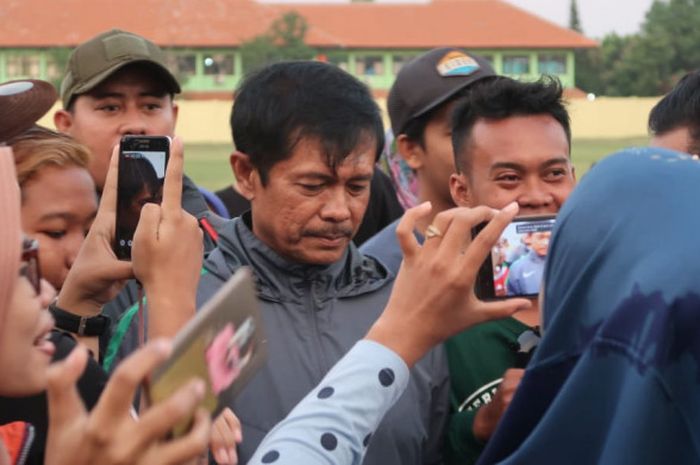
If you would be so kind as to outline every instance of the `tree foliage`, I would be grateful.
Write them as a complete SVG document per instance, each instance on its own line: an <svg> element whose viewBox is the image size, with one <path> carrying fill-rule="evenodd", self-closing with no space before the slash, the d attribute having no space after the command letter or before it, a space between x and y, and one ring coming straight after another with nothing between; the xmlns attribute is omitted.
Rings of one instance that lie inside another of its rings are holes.
<svg viewBox="0 0 700 465"><path fill-rule="evenodd" d="M669 91L682 75L700 66L700 0L655 0L647 14L639 32L633 35L621 36L610 34L603 38L600 49L578 51L576 56L577 76L577 85L586 91L613 96L651 96L663 94Z"/></svg>
<svg viewBox="0 0 700 465"><path fill-rule="evenodd" d="M570 5L569 24L569 28L580 33L583 31L581 24L576 0L571 0Z"/></svg>
<svg viewBox="0 0 700 465"><path fill-rule="evenodd" d="M242 43L240 49L243 67L246 72L259 68L271 63L288 60L307 59L314 58L316 51L305 43L305 37L308 25L304 17L295 12L289 12L274 21L266 32L247 41Z"/></svg>

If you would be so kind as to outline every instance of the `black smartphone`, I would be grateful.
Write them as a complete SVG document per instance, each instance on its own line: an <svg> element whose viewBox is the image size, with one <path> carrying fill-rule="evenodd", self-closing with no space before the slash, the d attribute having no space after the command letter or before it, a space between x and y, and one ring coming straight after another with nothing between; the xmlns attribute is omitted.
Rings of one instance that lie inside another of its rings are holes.
<svg viewBox="0 0 700 465"><path fill-rule="evenodd" d="M556 219L554 215L544 216L515 218L506 228L479 271L475 286L476 296L482 300L493 300L514 297L535 297L539 294L550 238ZM473 229L473 236L477 235L488 223L482 223Z"/></svg>
<svg viewBox="0 0 700 465"><path fill-rule="evenodd" d="M169 158L171 139L166 136L138 136L126 135L120 141L117 198L117 207L115 231L115 238L113 246L116 256L122 260L130 260L133 237L140 217L141 208L148 203L161 203L162 199L165 174Z"/></svg>

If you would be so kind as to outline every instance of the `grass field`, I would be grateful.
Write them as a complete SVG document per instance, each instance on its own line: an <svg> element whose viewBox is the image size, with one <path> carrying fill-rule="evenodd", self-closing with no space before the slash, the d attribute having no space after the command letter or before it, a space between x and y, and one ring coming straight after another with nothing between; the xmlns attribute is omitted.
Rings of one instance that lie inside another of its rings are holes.
<svg viewBox="0 0 700 465"><path fill-rule="evenodd" d="M228 162L231 146L224 144L188 144L186 148L186 156L185 169L188 175L199 185L211 190L216 190L232 182L233 178ZM642 146L647 144L649 138L643 137L641 138L611 139L574 139L572 150L572 158L576 167L577 175L579 179L593 164L604 156L626 147L635 146Z"/></svg>

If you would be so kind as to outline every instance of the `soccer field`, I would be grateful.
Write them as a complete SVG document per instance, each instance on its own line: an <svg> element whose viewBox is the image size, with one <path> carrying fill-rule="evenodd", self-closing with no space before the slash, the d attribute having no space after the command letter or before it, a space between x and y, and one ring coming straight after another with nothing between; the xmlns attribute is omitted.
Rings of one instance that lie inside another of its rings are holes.
<svg viewBox="0 0 700 465"><path fill-rule="evenodd" d="M187 144L185 154L185 169L188 175L199 185L211 190L216 190L233 182L233 177L228 161L232 146L225 144ZM626 147L635 146L643 146L647 144L649 138L644 137L640 138L610 139L573 139L572 156L579 179L593 164L604 156Z"/></svg>

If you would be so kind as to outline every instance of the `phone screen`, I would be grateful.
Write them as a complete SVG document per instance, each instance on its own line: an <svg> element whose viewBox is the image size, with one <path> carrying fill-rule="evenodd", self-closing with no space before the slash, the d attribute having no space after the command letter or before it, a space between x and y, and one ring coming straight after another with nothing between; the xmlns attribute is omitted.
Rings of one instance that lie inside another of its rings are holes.
<svg viewBox="0 0 700 465"><path fill-rule="evenodd" d="M521 296L535 296L539 293L551 235L555 222L555 216L541 217L517 218L506 227L481 270L477 284L477 294L482 298L501 298Z"/></svg>
<svg viewBox="0 0 700 465"><path fill-rule="evenodd" d="M118 192L116 226L115 243L115 252L118 258L129 260L131 256L131 250L134 233L140 217L141 208L148 203L155 203L160 204L162 200L165 174L169 153L169 139L164 137L125 137L121 142L118 179Z"/></svg>

